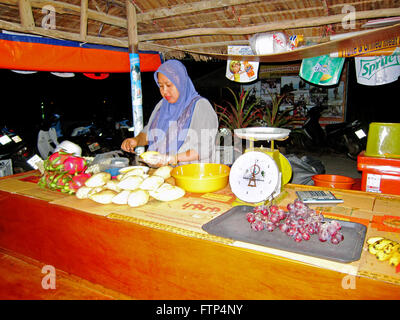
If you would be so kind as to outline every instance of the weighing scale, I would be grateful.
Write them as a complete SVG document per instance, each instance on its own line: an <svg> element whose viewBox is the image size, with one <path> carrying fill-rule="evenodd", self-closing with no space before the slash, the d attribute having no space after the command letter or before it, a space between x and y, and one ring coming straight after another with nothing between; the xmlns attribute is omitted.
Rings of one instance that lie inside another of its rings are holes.
<svg viewBox="0 0 400 320"><path fill-rule="evenodd" d="M252 127L250 128L235 129L233 134L242 139L250 140L250 147L246 149L244 153L236 159L231 168L229 178L231 189L237 198L233 205L251 205L256 206L277 198L282 195L282 187L290 181L292 174L292 169L289 161L276 149L274 149L274 140L284 140L288 138L290 131L289 129L266 127ZM254 141L266 141L271 142L271 148L266 148L262 146L258 148L254 148Z"/></svg>

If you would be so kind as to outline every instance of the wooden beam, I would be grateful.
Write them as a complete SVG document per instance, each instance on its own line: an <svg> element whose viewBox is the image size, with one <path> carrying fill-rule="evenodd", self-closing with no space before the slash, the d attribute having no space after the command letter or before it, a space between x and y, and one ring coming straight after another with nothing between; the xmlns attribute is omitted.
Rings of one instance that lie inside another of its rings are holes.
<svg viewBox="0 0 400 320"><path fill-rule="evenodd" d="M32 12L32 8L29 0L18 0L20 18L22 27L28 30L32 30L35 26L34 20Z"/></svg>
<svg viewBox="0 0 400 320"><path fill-rule="evenodd" d="M253 19L262 18L269 20L276 20L277 16L281 17L298 15L309 16L313 16L317 15L325 16L324 6L315 6L313 7L301 8L285 10L275 11L261 12L246 14L246 12L242 12L240 16L241 25L252 24ZM210 12L208 13L203 13L202 16L203 21L199 21L185 25L186 29L193 28L200 28L211 21L215 25L219 24L224 25L230 22L232 22L232 18L224 18L215 20L215 12ZM376 3L385 1L387 0L363 0L361 1L354 1L346 4L354 6L357 11L358 6L364 6L372 2ZM167 30L176 30L176 27L172 24L169 26L163 26L163 32L170 32ZM340 9L343 7L343 3L329 6L330 9ZM142 15L138 15L138 21L142 21ZM150 11L148 11L144 14L146 14Z"/></svg>
<svg viewBox="0 0 400 320"><path fill-rule="evenodd" d="M138 53L138 44L137 25L137 21L136 10L133 4L130 0L126 0L126 13L127 17L128 37L128 49L130 53Z"/></svg>
<svg viewBox="0 0 400 320"><path fill-rule="evenodd" d="M88 0L81 0L81 5L80 24L80 35L81 41L86 41L87 33L88 12Z"/></svg>
<svg viewBox="0 0 400 320"><path fill-rule="evenodd" d="M332 15L333 16L307 18L269 23L246 27L222 28L205 28L189 29L173 32L166 32L142 35L139 35L139 41L143 41L179 38L208 35L246 35L270 31L283 30L319 26L336 23L340 23L348 15L344 14ZM400 10L399 8L392 9L384 9L369 11L356 12L356 20L363 19L367 19L387 17L400 15Z"/></svg>
<svg viewBox="0 0 400 320"><path fill-rule="evenodd" d="M260 0L208 0L206 1L192 2L179 5L173 6L169 8L159 8L152 10L147 11L142 13L138 15L138 22L144 22L153 20L158 19L167 18L173 16L181 15L185 14L198 13L202 11L221 8L231 6L251 3L256 2L260 2Z"/></svg>
<svg viewBox="0 0 400 320"><path fill-rule="evenodd" d="M81 6L71 4L58 1L40 0L31 0L31 7L40 9L47 4L53 6L58 14L64 14L79 15L81 10ZM123 28L127 28L127 24L126 19L110 15L90 9L88 9L88 19L101 22L107 24ZM0 4L13 5L17 5L19 0L0 0Z"/></svg>
<svg viewBox="0 0 400 320"><path fill-rule="evenodd" d="M185 52L193 56L206 56L212 58L223 60L242 60L262 62L279 62L296 61L308 58L332 53L355 48L367 44L369 44L388 39L392 39L400 34L400 24L393 25L395 26L384 27L359 34L346 38L328 41L324 43L309 46L295 50L275 54L261 55L248 55L244 56L195 51L174 47L159 45L152 43L152 46L160 51L171 52Z"/></svg>
<svg viewBox="0 0 400 320"><path fill-rule="evenodd" d="M2 29L19 32L29 33L43 36L51 38L63 39L75 41L81 41L80 34L62 31L56 30L50 30L39 27L35 27L32 29L28 29L23 27L19 24L14 23L0 20L0 28ZM113 38L90 36L86 36L86 42L96 44L109 45L118 47L122 47L126 48L128 45L127 39L123 38Z"/></svg>

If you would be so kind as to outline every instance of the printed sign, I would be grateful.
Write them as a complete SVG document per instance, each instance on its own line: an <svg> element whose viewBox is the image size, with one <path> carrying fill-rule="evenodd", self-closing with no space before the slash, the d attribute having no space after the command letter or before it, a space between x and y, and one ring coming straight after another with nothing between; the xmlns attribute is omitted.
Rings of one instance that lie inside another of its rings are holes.
<svg viewBox="0 0 400 320"><path fill-rule="evenodd" d="M335 53L331 53L331 57L352 57L364 55L365 57L366 55L370 56L372 55L377 56L386 54L388 52L395 52L396 47L400 46L400 36L397 36L390 39L379 41L372 43L367 44L358 46L351 49L346 49Z"/></svg>
<svg viewBox="0 0 400 320"><path fill-rule="evenodd" d="M143 118L142 95L141 77L140 70L140 65L139 54L135 53L129 53L130 63L130 67L131 89L133 118L134 132L135 137L142 131L143 127ZM144 147L139 147L134 151L138 154L144 152Z"/></svg>
<svg viewBox="0 0 400 320"><path fill-rule="evenodd" d="M367 192L370 192L381 193L380 189L381 179L381 175L373 174L367 174L366 189Z"/></svg>
<svg viewBox="0 0 400 320"><path fill-rule="evenodd" d="M325 86L329 86L338 84L342 70L345 58L332 58L327 55L322 56L303 59L300 70L299 76L305 80L311 83L318 85Z"/></svg>
<svg viewBox="0 0 400 320"><path fill-rule="evenodd" d="M355 57L357 80L358 83L371 86L387 84L395 81L399 78L400 74L400 48L397 48L393 54L389 56L369 57Z"/></svg>
<svg viewBox="0 0 400 320"><path fill-rule="evenodd" d="M0 142L3 146L4 145L12 141L7 135L4 135L0 137Z"/></svg>
<svg viewBox="0 0 400 320"><path fill-rule="evenodd" d="M226 76L228 79L236 82L245 83L253 81L257 79L259 63L258 62L244 61L234 60L228 59L227 61ZM228 46L228 54L241 55L253 55L253 52L250 46Z"/></svg>

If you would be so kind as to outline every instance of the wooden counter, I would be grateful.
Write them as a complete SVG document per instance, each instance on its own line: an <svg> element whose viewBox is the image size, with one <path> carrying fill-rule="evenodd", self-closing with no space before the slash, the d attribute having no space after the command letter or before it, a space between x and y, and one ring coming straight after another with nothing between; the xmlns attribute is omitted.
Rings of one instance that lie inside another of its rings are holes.
<svg viewBox="0 0 400 320"><path fill-rule="evenodd" d="M374 280L371 272L352 274L338 271L256 249L238 247L220 237L210 237L189 229L187 233L177 232L177 228L169 230L153 222L134 218L120 219L112 218L108 215L95 214L79 209L81 202L75 201L77 209L57 204L57 200L62 200L69 196L46 190L33 196L31 189L32 184L23 177L13 176L7 179L0 179L0 247L12 252L29 257L67 273L136 299L400 299L400 283L377 276ZM377 201L375 195L342 191L350 197L364 197L363 205L368 206L359 211L373 209ZM355 218L365 219L361 214ZM386 208L382 202L379 208Z"/></svg>

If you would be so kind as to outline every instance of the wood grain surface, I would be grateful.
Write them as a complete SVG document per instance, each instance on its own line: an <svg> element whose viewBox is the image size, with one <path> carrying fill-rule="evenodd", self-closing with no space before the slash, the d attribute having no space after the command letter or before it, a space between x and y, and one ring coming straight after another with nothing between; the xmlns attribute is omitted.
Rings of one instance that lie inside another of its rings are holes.
<svg viewBox="0 0 400 320"><path fill-rule="evenodd" d="M72 209L51 204L45 201L0 191L0 206L2 210L0 217L0 246L7 249L32 258L90 282L137 299L400 299L400 286L364 277L349 276L342 273L311 266L269 254L206 240L193 238L128 222L113 220Z"/></svg>

